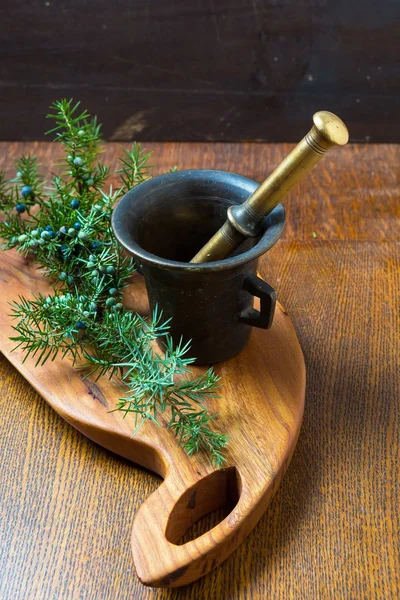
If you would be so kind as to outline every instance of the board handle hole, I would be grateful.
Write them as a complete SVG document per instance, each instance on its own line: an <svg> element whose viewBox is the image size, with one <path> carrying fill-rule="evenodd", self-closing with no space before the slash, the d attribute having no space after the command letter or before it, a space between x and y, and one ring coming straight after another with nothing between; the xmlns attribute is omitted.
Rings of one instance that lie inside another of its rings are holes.
<svg viewBox="0 0 400 600"><path fill-rule="evenodd" d="M215 471L197 482L183 493L172 509L168 521L166 531L166 537L168 541L176 545L182 545L197 538L212 529L228 516L235 507L240 497L241 489L241 479L235 466Z"/></svg>

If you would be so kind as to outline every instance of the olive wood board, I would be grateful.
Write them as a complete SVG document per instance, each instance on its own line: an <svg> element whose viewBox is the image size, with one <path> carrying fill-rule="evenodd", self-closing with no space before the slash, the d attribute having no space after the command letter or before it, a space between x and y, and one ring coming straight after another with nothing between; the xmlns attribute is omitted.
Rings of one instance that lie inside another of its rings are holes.
<svg viewBox="0 0 400 600"><path fill-rule="evenodd" d="M302 352L290 319L285 310L278 303L272 330L253 329L248 347L238 356L214 367L222 379L219 398L208 402L207 409L218 414L214 427L230 436L226 463L222 469L215 468L204 453L189 457L178 445L175 437L167 429L147 421L133 438L134 419L112 411L121 395L121 388L105 377L99 379L87 378L72 366L69 360L59 358L35 369L35 360L30 358L23 362L24 355L9 338L13 334L9 303L22 295L28 297L32 292L47 294L50 290L48 283L30 261L11 250L0 254L0 350L59 415L87 437L104 447L159 474L164 480L157 490L142 504L134 519L132 537L132 550L137 576L143 584L156 587L177 587L194 581L219 565L235 550L251 531L264 513L286 470L294 450L302 422L305 393L305 368ZM194 539L182 544L181 539L188 529L203 516L223 507L231 510L218 525ZM144 314L148 310L146 293L141 275L136 275L125 297L126 305ZM205 368L193 367L194 374L200 375Z"/></svg>

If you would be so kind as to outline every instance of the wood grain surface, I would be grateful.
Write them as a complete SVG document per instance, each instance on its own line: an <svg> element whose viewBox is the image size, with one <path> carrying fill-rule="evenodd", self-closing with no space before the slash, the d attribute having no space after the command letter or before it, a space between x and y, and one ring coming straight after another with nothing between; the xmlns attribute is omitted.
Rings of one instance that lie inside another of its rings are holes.
<svg viewBox="0 0 400 600"><path fill-rule="evenodd" d="M351 146L326 157L309 178L294 190L286 203L288 223L284 237L262 262L261 273L276 288L295 325L305 357L308 377L304 422L294 456L282 484L268 510L251 535L226 562L200 581L179 590L147 589L132 577L128 535L134 514L143 501L160 484L160 479L90 442L59 418L3 358L0 362L0 472L2 488L1 511L0 597L10 599L161 600L238 599L397 599L400 587L399 535L400 421L400 259L399 146ZM154 144L156 171L163 171L173 164L183 167L218 167L261 179L284 155L289 146L254 144ZM2 144L0 161L12 172L12 158L30 149L38 153L47 166L55 155L52 145ZM107 147L108 157L115 159L116 146Z"/></svg>
<svg viewBox="0 0 400 600"><path fill-rule="evenodd" d="M169 2L162 0L70 0L64 3L53 0L23 0L5 3L2 12L0 99L0 140L42 139L48 125L43 118L55 98L71 97L82 100L89 111L98 115L108 139L129 140L139 136L143 140L218 141L261 140L271 142L297 141L308 131L310 116L318 110L332 110L348 124L353 142L398 142L400 134L398 102L399 92L400 14L398 0L335 0L176 0Z"/></svg>

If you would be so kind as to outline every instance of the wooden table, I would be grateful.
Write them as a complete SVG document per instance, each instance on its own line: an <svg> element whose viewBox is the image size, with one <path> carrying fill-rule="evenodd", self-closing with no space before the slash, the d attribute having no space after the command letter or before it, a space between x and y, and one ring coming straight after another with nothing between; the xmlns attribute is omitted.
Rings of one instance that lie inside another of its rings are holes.
<svg viewBox="0 0 400 600"><path fill-rule="evenodd" d="M285 202L288 221L284 237L262 262L262 274L274 287L292 318L305 355L308 377L304 423L292 463L269 509L252 534L225 564L192 586L170 591L144 588L134 576L129 540L133 516L145 497L158 487L159 478L99 448L61 420L2 357L0 364L0 462L1 484L0 525L0 598L24 600L231 599L395 599L400 592L399 530L400 464L400 206L399 197L400 147L393 145L350 146L330 154ZM241 144L163 144L151 144L157 173L171 166L226 169L260 179L289 151L291 145ZM46 169L59 154L51 144L0 144L0 166L12 174L12 160L22 153L37 152ZM115 162L119 146L109 143L106 158Z"/></svg>

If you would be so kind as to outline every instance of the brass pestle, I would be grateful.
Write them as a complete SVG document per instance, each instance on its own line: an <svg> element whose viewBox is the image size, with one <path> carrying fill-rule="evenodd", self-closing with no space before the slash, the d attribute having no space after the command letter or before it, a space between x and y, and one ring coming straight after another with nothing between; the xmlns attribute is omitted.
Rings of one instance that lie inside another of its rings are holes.
<svg viewBox="0 0 400 600"><path fill-rule="evenodd" d="M319 111L313 115L313 126L306 135L280 164L260 185L244 203L231 206L228 210L228 218L224 224L193 258L190 263L200 263L221 260L227 258L246 238L259 236L263 220L278 205L281 200L321 159L330 148L344 145L348 142L349 136L347 128L341 119L329 111Z"/></svg>

